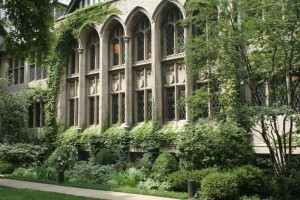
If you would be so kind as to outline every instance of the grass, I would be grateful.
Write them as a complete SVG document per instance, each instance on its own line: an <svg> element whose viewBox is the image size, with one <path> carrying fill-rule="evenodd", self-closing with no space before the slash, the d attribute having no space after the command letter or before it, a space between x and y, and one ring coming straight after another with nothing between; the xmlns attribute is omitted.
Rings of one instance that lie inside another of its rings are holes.
<svg viewBox="0 0 300 200"><path fill-rule="evenodd" d="M96 184L82 183L62 183L58 184L56 181L46 180L40 180L33 178L27 177L23 177L12 175L5 175L5 178L34 182L51 184L56 185L68 186L82 188L90 189L94 189L108 191L122 192L135 194L139 194L155 196L172 198L177 199L186 199L187 197L187 193L181 192L164 191L156 190L150 190L131 187L125 186L121 186L117 187L113 186Z"/></svg>
<svg viewBox="0 0 300 200"><path fill-rule="evenodd" d="M1 186L2 191L0 191L0 199L19 200L39 200L43 199L48 200L93 200L96 200L93 198L82 197L69 195L56 193L50 192L45 192L33 190L23 189L18 189L6 187L3 187Z"/></svg>

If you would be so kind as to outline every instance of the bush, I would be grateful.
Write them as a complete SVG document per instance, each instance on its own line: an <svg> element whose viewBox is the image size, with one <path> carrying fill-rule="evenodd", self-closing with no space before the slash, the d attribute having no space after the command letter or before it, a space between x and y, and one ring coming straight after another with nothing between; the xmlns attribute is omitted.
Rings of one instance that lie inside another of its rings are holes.
<svg viewBox="0 0 300 200"><path fill-rule="evenodd" d="M12 173L14 169L14 167L11 163L4 161L0 161L0 173L3 173L1 174L6 173Z"/></svg>
<svg viewBox="0 0 300 200"><path fill-rule="evenodd" d="M78 156L78 152L76 148L72 146L68 145L62 145L64 146L57 147L52 153L46 161L45 164L48 167L54 167L59 172L64 171L71 168L75 163L77 160Z"/></svg>
<svg viewBox="0 0 300 200"><path fill-rule="evenodd" d="M243 129L232 122L225 122L205 121L203 120L189 126L183 131L179 133L176 143L176 147L178 150L178 156L180 160L180 164L183 169L199 169L211 167L230 168L251 163L253 157L248 133Z"/></svg>
<svg viewBox="0 0 300 200"><path fill-rule="evenodd" d="M196 183L198 188L200 188L201 182L203 178L204 178L211 173L217 172L219 170L216 168L206 168L206 169L190 171L184 170L180 170L171 174L168 178L168 180L170 184L171 189L175 190L176 191L186 191L187 193L188 181L189 180L194 180Z"/></svg>
<svg viewBox="0 0 300 200"><path fill-rule="evenodd" d="M112 154L112 152L105 148L104 148L100 150L96 155L94 159L94 163L100 165L106 165L115 164L117 162L117 158Z"/></svg>
<svg viewBox="0 0 300 200"><path fill-rule="evenodd" d="M249 196L257 194L261 194L266 191L266 186L263 179L264 174L262 170L256 167L249 165L244 166L238 167L232 170L232 173L236 175L238 177L239 181L239 191L240 195L245 195Z"/></svg>
<svg viewBox="0 0 300 200"><path fill-rule="evenodd" d="M155 161L153 165L152 170L155 174L158 174L163 176L168 175L178 170L178 163L174 156L167 152L163 152L165 153L160 154Z"/></svg>
<svg viewBox="0 0 300 200"><path fill-rule="evenodd" d="M39 163L42 155L44 154L46 149L36 145L24 144L20 143L18 144L10 145L0 144L0 160L8 162L14 165L15 166L24 166L35 165Z"/></svg>
<svg viewBox="0 0 300 200"><path fill-rule="evenodd" d="M234 199L236 195L237 197L238 191L238 178L235 174L229 173L216 172L208 175L201 181L201 188L200 193L203 197L207 198L218 199L226 200L224 199Z"/></svg>
<svg viewBox="0 0 300 200"><path fill-rule="evenodd" d="M65 173L65 177L67 181L71 182L82 183L89 183L106 184L110 180L109 175L110 174L115 172L114 166L112 165L102 165L104 166L98 165L92 165L84 161L79 161L81 162L76 162L74 166L71 170L67 170Z"/></svg>

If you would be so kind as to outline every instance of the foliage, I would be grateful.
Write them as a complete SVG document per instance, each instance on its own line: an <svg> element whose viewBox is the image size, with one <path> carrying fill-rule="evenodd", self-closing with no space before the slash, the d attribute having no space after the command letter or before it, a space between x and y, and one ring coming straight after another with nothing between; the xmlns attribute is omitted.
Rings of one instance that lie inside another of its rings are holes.
<svg viewBox="0 0 300 200"><path fill-rule="evenodd" d="M289 162L287 149L291 150L291 142L285 146L285 141L277 141L277 147L273 145L276 141L272 140L272 135L278 138L276 130L267 131L265 125L273 121L269 126L276 127L276 111L270 116L270 110L287 105L293 109L293 114L298 108L294 94L299 93L298 88L291 86L299 80L300 61L299 22L299 12L300 2L295 0L273 0L267 1L253 0L249 1L241 0L226 1L210 0L191 0L187 2L186 11L193 14L188 17L186 22L191 22L199 34L194 36L187 46L187 63L193 75L207 72L210 81L218 76L218 83L222 89L220 99L226 119L233 119L242 125L249 126L247 113L239 111L249 103L260 107L256 110L256 120L263 129L259 132L268 146L275 170L277 173L285 168L285 164ZM250 90L251 102L245 102L246 87ZM291 122L287 120L279 126L288 127ZM286 131L287 140L294 131ZM196 110L198 105L191 104L193 110ZM267 106L273 108L268 110L260 106ZM262 93L267 86L268 93ZM200 99L196 96L194 102ZM279 153L273 150L278 149Z"/></svg>
<svg viewBox="0 0 300 200"><path fill-rule="evenodd" d="M36 166L34 167L25 168L21 167L17 168L13 173L14 175L18 176L29 177L38 180L56 180L57 178L57 174L56 169L52 167Z"/></svg>
<svg viewBox="0 0 300 200"><path fill-rule="evenodd" d="M167 152L163 152L158 156L153 165L152 170L155 174L158 174L162 176L167 176L173 172L177 171L178 169L178 163L174 156Z"/></svg>
<svg viewBox="0 0 300 200"><path fill-rule="evenodd" d="M58 172L62 172L66 170L71 168L75 163L77 160L77 155L78 153L76 148L72 146L68 145L64 145L66 146L60 146L56 148L54 152L49 156L45 163L47 167L48 166L51 167L55 167Z"/></svg>
<svg viewBox="0 0 300 200"><path fill-rule="evenodd" d="M100 150L96 155L93 161L95 164L102 165L106 165L115 164L117 162L117 158L114 156L112 152L105 148L104 148Z"/></svg>
<svg viewBox="0 0 300 200"><path fill-rule="evenodd" d="M275 192L274 192L276 197L284 199L291 200L299 198L300 180L300 170L299 159L296 159L296 160L286 166L286 169L281 171L276 177L275 175Z"/></svg>
<svg viewBox="0 0 300 200"><path fill-rule="evenodd" d="M10 163L9 162L0 160L0 174L7 173L12 173L14 169L14 166Z"/></svg>
<svg viewBox="0 0 300 200"><path fill-rule="evenodd" d="M172 189L176 191L186 191L187 193L188 185L188 180L194 180L196 183L198 188L200 188L202 179L204 178L211 173L218 172L218 169L216 168L205 168L205 169L189 171L187 170L180 170L173 173L168 177L168 181Z"/></svg>
<svg viewBox="0 0 300 200"><path fill-rule="evenodd" d="M103 21L107 15L117 11L114 9L110 8L100 2L91 6L81 9L75 11L63 20L59 22L58 26L55 30L56 38L55 42L53 45L52 52L47 56L46 64L49 68L48 77L47 79L48 91L46 98L45 113L45 128L43 129L44 141L50 148L53 148L53 143L55 142L57 134L59 131L59 127L57 123L56 116L56 102L60 89L60 78L67 65L68 61L70 48L69 49L71 43L74 38L77 38L85 31L94 23Z"/></svg>
<svg viewBox="0 0 300 200"><path fill-rule="evenodd" d="M45 151L45 148L41 147L42 146L26 144L18 143L20 144L16 144L10 145L0 144L0 160L9 162L13 164L15 166L24 166L35 165L39 163L41 158Z"/></svg>
<svg viewBox="0 0 300 200"><path fill-rule="evenodd" d="M155 190L169 190L170 188L170 187L169 183L165 181L160 181L152 178L148 178L144 181L140 181L137 187L142 189Z"/></svg>
<svg viewBox="0 0 300 200"><path fill-rule="evenodd" d="M0 78L0 143L17 143L30 142L32 136L30 131L27 127L27 120L28 114L27 116L28 111L27 109L29 105L25 97L26 94L12 94L8 92L7 83L4 79Z"/></svg>
<svg viewBox="0 0 300 200"><path fill-rule="evenodd" d="M53 40L53 30L54 20L52 14L53 5L51 0L41 0L37 1L33 0L10 0L1 5L4 7L6 16L4 24L5 27L9 28L7 36L5 40L5 47L7 52L12 55L13 54L25 57L34 49L38 51L48 51L51 45L50 45Z"/></svg>
<svg viewBox="0 0 300 200"><path fill-rule="evenodd" d="M115 172L114 166L112 165L102 165L104 166L98 165L92 165L86 162L82 161L80 162L76 162L73 168L65 172L65 177L68 182L85 183L91 183L96 184L94 183L100 184L107 183L108 180L107 175L112 173Z"/></svg>
<svg viewBox="0 0 300 200"><path fill-rule="evenodd" d="M135 187L139 181L143 180L145 177L144 173L142 171L132 167L127 170L122 172L116 172L109 175L109 179L107 183L107 184L117 186L124 186Z"/></svg>
<svg viewBox="0 0 300 200"><path fill-rule="evenodd" d="M239 181L238 186L239 184L239 194L241 194L249 196L257 194L257 195L266 192L267 185L265 184L264 175L264 174L262 170L256 167L249 165L239 167L235 168L230 172L234 174L238 177Z"/></svg>
<svg viewBox="0 0 300 200"><path fill-rule="evenodd" d="M178 156L180 160L181 167L187 169L199 169L209 167L229 168L246 164L252 161L252 155L249 136L245 130L239 127L232 122L221 122L201 120L193 125L187 126L185 130L179 133L176 142L176 147L178 150Z"/></svg>
<svg viewBox="0 0 300 200"><path fill-rule="evenodd" d="M161 148L166 147L172 146L174 142L175 138L175 129L173 126L174 124L172 123L165 125L159 129L157 122L155 122L149 121L133 128L129 133L130 134L131 142L130 141L131 146L137 148L141 148L147 153L149 153L150 157L149 157L152 164L159 154Z"/></svg>
<svg viewBox="0 0 300 200"><path fill-rule="evenodd" d="M238 192L238 178L235 174L229 173L215 172L208 175L201 181L201 188L200 192L203 197L206 197L214 199L234 199Z"/></svg>

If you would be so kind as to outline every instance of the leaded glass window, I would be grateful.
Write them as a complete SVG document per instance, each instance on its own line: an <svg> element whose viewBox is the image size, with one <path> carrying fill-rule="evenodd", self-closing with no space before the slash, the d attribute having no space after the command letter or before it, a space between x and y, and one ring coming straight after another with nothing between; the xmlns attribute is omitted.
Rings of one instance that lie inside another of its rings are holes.
<svg viewBox="0 0 300 200"><path fill-rule="evenodd" d="M143 122L144 120L144 105L145 107L144 102L144 91L140 91L138 92L137 93L137 104L138 118L138 122Z"/></svg>
<svg viewBox="0 0 300 200"><path fill-rule="evenodd" d="M293 79L291 83L293 93L292 94L292 107L297 111L295 112L300 112L300 77L296 77L294 81Z"/></svg>
<svg viewBox="0 0 300 200"><path fill-rule="evenodd" d="M168 121L174 120L175 118L175 88L173 87L169 88L166 88L166 116Z"/></svg>
<svg viewBox="0 0 300 200"><path fill-rule="evenodd" d="M111 65L113 66L120 65L124 63L125 63L125 45L123 31L121 24L120 24L116 26L111 33L111 39L112 37L110 51L111 61Z"/></svg>
<svg viewBox="0 0 300 200"><path fill-rule="evenodd" d="M45 116L43 112L43 103L35 103L30 106L29 105L28 112L28 127L31 128L38 128L43 126L44 125L43 122L45 119L43 119Z"/></svg>
<svg viewBox="0 0 300 200"><path fill-rule="evenodd" d="M72 74L75 74L76 72L76 50L72 49L74 50L71 50L71 58L70 62L71 60L70 65L70 71L71 69L70 73Z"/></svg>
<svg viewBox="0 0 300 200"><path fill-rule="evenodd" d="M31 64L30 67L30 81L34 81L35 79L35 64Z"/></svg>
<svg viewBox="0 0 300 200"><path fill-rule="evenodd" d="M121 121L123 124L125 121L125 106L126 108L125 103L125 94L123 93L121 93L122 106Z"/></svg>
<svg viewBox="0 0 300 200"><path fill-rule="evenodd" d="M137 55L138 53L137 58L138 56L137 60L139 60L137 61L144 60L144 36L142 32L139 32L137 35Z"/></svg>
<svg viewBox="0 0 300 200"><path fill-rule="evenodd" d="M118 104L119 99L118 94L113 94L112 97L112 124L114 124L118 123L119 107L119 102Z"/></svg>
<svg viewBox="0 0 300 200"><path fill-rule="evenodd" d="M185 87L183 86L179 86L178 89L179 103L178 101L179 106L178 104L179 108L179 120L182 120L186 118L186 114L185 103L184 105L183 101L185 97Z"/></svg>
<svg viewBox="0 0 300 200"><path fill-rule="evenodd" d="M174 28L173 26L169 24L168 26L167 24L166 31L166 49L167 55L171 55L174 54Z"/></svg>
<svg viewBox="0 0 300 200"><path fill-rule="evenodd" d="M69 116L69 124L70 126L74 126L74 122L75 108L75 100L73 99L69 101L69 113L70 111Z"/></svg>
<svg viewBox="0 0 300 200"><path fill-rule="evenodd" d="M173 120L177 121L180 120L184 120L186 117L186 112L185 103L183 103L183 100L185 96L185 84L186 74L185 67L180 66L178 63L174 63L174 64L166 66L164 66L164 102L165 106L164 107L164 111L165 121L169 121Z"/></svg>
<svg viewBox="0 0 300 200"><path fill-rule="evenodd" d="M147 118L148 120L152 120L152 90L147 90Z"/></svg>
<svg viewBox="0 0 300 200"><path fill-rule="evenodd" d="M9 58L8 65L8 74L9 84L11 85L15 85L24 83L24 60L22 59L17 59Z"/></svg>
<svg viewBox="0 0 300 200"><path fill-rule="evenodd" d="M94 123L95 113L95 101L94 97L90 97L89 100L89 115L90 119L89 120L90 124L93 124Z"/></svg>
<svg viewBox="0 0 300 200"><path fill-rule="evenodd" d="M253 84L253 88L254 87L252 91L251 90L252 96L251 94L252 99L252 101L251 99L253 105L260 106L264 106L266 102L266 88L265 83L257 81L254 82L257 82Z"/></svg>
<svg viewBox="0 0 300 200"><path fill-rule="evenodd" d="M168 56L169 55L177 54L183 52L184 38L184 29L181 24L180 24L183 17L179 9L174 6L170 10L167 15L163 23L163 27L164 33L163 32L164 55Z"/></svg>
<svg viewBox="0 0 300 200"><path fill-rule="evenodd" d="M97 32L93 29L87 44L88 51L87 49L88 65L88 70L95 70L99 68L99 49L99 37Z"/></svg>
<svg viewBox="0 0 300 200"><path fill-rule="evenodd" d="M135 45L135 61L139 61L146 60L151 58L151 29L149 19L145 16L139 20L139 21L135 29L135 41L134 39Z"/></svg>

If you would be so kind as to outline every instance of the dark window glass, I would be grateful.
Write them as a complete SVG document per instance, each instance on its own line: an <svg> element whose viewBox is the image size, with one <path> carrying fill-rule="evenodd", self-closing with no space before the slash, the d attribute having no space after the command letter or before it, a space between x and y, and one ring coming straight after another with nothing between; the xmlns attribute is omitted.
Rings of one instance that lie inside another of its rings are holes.
<svg viewBox="0 0 300 200"><path fill-rule="evenodd" d="M169 88L166 88L166 117L168 121L174 120L175 118L175 88L173 87Z"/></svg>
<svg viewBox="0 0 300 200"><path fill-rule="evenodd" d="M90 47L90 70L95 70L95 47L96 46L92 45Z"/></svg>
<svg viewBox="0 0 300 200"><path fill-rule="evenodd" d="M42 71L43 69L42 74L43 72L43 78L46 79L48 74L48 68L45 66L43 66Z"/></svg>
<svg viewBox="0 0 300 200"><path fill-rule="evenodd" d="M138 122L143 122L144 120L144 91L139 91L141 92L137 92L137 106Z"/></svg>
<svg viewBox="0 0 300 200"><path fill-rule="evenodd" d="M147 92L147 116L148 120L152 120L152 92L153 91L149 90Z"/></svg>
<svg viewBox="0 0 300 200"><path fill-rule="evenodd" d="M141 32L140 31L137 35L137 49L138 49L137 53L137 57L138 61L144 60L144 34Z"/></svg>
<svg viewBox="0 0 300 200"><path fill-rule="evenodd" d="M125 42L121 42L122 46L122 64L126 63L125 62Z"/></svg>
<svg viewBox="0 0 300 200"><path fill-rule="evenodd" d="M90 113L89 111L90 119L90 124L94 124L95 123L94 119L95 120L94 118L95 114L95 99L94 97L90 97L89 100L89 105L90 109L89 107Z"/></svg>
<svg viewBox="0 0 300 200"><path fill-rule="evenodd" d="M151 59L151 53L152 55L151 46L151 31L148 31L147 34L147 59Z"/></svg>
<svg viewBox="0 0 300 200"><path fill-rule="evenodd" d="M182 26L178 25L177 29L178 39L178 46L179 44L178 48L178 52L180 53L183 52L184 48L183 49L184 45L184 28Z"/></svg>
<svg viewBox="0 0 300 200"><path fill-rule="evenodd" d="M41 127L41 104L35 104L35 123L36 121L35 127Z"/></svg>
<svg viewBox="0 0 300 200"><path fill-rule="evenodd" d="M71 74L75 74L76 68L76 52L77 51L73 50L71 52Z"/></svg>
<svg viewBox="0 0 300 200"><path fill-rule="evenodd" d="M19 73L19 71L20 70L16 69L14 71L14 83L15 85L18 84L18 80L19 76L18 77Z"/></svg>
<svg viewBox="0 0 300 200"><path fill-rule="evenodd" d="M116 124L118 121L118 111L119 107L118 105L118 101L119 97L118 99L118 94L113 94L112 97L112 124Z"/></svg>
<svg viewBox="0 0 300 200"><path fill-rule="evenodd" d="M96 123L99 124L99 96L96 97L97 101L97 105L96 106L97 110L96 113L97 111L96 115L97 119Z"/></svg>
<svg viewBox="0 0 300 200"><path fill-rule="evenodd" d="M38 80L42 79L42 68L41 67L37 67L36 70L36 80Z"/></svg>
<svg viewBox="0 0 300 200"><path fill-rule="evenodd" d="M20 70L20 84L24 83L24 67L21 67Z"/></svg>
<svg viewBox="0 0 300 200"><path fill-rule="evenodd" d="M183 99L184 101L185 95L185 88L184 86L180 86L179 88L178 86L178 90L179 102L180 102L178 106L179 106L179 120L182 120L186 118L186 111L184 103L180 103L182 102Z"/></svg>
<svg viewBox="0 0 300 200"><path fill-rule="evenodd" d="M70 105L69 111L70 109L69 113L70 111L69 118L69 124L70 126L74 126L74 122L75 108L75 100L70 100L69 103L70 103L69 107Z"/></svg>
<svg viewBox="0 0 300 200"><path fill-rule="evenodd" d="M33 115L34 109L33 105L31 105L30 107L29 105L28 112L28 126L29 128L33 128L33 124L34 118L33 120L34 113Z"/></svg>
<svg viewBox="0 0 300 200"><path fill-rule="evenodd" d="M30 65L30 81L34 81L35 79L35 64L31 64L33 65Z"/></svg>
<svg viewBox="0 0 300 200"><path fill-rule="evenodd" d="M122 123L126 122L125 121L125 95L123 92L121 95L122 100L121 98L122 102L122 117L121 115L122 119Z"/></svg>
<svg viewBox="0 0 300 200"><path fill-rule="evenodd" d="M119 65L119 60L120 48L120 44L118 39L114 39L113 42L113 65Z"/></svg>
<svg viewBox="0 0 300 200"><path fill-rule="evenodd" d="M167 53L166 51L167 55L171 55L174 54L174 28L173 26L169 24L168 26L167 24L166 31L166 45L167 49L166 49L167 51Z"/></svg>

